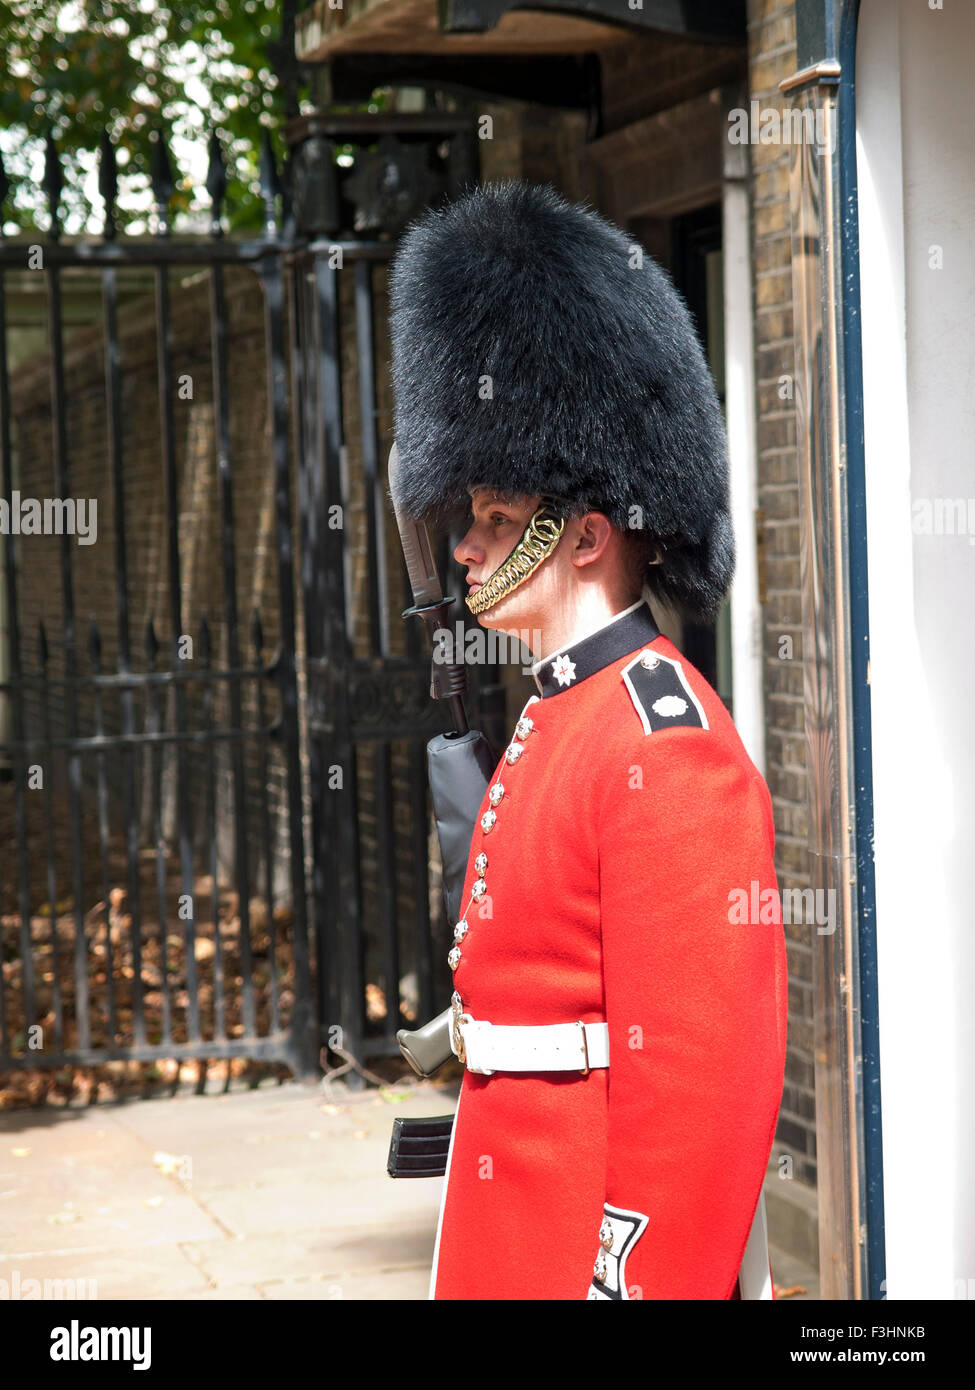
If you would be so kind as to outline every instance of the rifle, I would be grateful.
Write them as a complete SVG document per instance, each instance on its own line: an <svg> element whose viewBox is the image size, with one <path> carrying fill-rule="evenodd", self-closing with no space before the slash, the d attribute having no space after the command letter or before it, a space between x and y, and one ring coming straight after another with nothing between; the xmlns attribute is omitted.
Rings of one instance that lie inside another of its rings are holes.
<svg viewBox="0 0 975 1390"><path fill-rule="evenodd" d="M396 505L394 484L398 457L395 443L389 454L388 473L393 506L414 602L401 616L422 618L433 645L430 698L448 702L455 729L433 737L427 745L428 776L443 866L443 889L448 921L457 921L477 811L499 757L483 734L469 728L463 697L467 688L464 661L454 653L438 661L438 632L447 629L447 609L454 599L444 596L426 524L404 515ZM415 1120L396 1119L387 1169L391 1176L425 1176L444 1172L450 1129L450 1116ZM453 1055L451 1044L452 1013L450 1007L418 1030L398 1030L397 1043L415 1073L425 1079L434 1075Z"/></svg>

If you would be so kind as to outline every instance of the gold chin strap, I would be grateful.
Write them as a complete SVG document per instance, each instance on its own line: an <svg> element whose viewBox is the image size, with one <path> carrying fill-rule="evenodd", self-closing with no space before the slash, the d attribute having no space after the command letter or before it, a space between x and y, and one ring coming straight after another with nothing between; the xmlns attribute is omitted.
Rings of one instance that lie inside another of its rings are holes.
<svg viewBox="0 0 975 1390"><path fill-rule="evenodd" d="M529 578L543 561L553 552L564 530L565 519L548 515L548 505L544 501L534 512L517 544L511 553L474 594L467 596L465 602L474 615L482 613L512 592Z"/></svg>

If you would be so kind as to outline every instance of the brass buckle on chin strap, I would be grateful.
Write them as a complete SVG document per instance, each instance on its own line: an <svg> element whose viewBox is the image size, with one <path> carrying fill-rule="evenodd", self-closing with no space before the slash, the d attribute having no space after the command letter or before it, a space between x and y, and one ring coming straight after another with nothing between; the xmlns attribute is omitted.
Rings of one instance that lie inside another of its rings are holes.
<svg viewBox="0 0 975 1390"><path fill-rule="evenodd" d="M472 613L476 615L486 610L511 593L531 576L538 567L554 550L564 530L565 519L550 515L548 502L543 501L532 515L521 537L509 556L503 561L474 594L466 597L465 602Z"/></svg>

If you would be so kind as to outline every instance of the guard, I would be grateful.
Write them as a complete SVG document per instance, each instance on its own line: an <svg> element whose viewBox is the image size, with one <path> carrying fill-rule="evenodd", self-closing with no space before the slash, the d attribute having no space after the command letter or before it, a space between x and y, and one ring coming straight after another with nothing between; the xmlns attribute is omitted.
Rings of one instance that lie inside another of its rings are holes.
<svg viewBox="0 0 975 1390"><path fill-rule="evenodd" d="M468 569L468 606L486 629L539 635L531 689L480 806L448 967L453 975L453 1050L466 1066L450 1147L430 1289L436 1299L747 1299L772 1297L761 1190L781 1099L786 1041L786 962L782 924L742 923L739 902L775 888L771 799L717 694L657 627L651 601L701 622L715 615L734 567L725 441L719 404L686 308L663 270L620 229L548 188L509 181L477 190L415 222L401 242L391 280L398 507L433 524L468 523L454 557Z"/></svg>

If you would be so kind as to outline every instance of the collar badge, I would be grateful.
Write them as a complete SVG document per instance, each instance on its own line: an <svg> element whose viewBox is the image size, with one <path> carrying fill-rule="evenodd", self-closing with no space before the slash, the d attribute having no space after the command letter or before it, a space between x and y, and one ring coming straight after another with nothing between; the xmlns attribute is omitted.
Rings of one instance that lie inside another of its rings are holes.
<svg viewBox="0 0 975 1390"><path fill-rule="evenodd" d="M567 654L557 656L551 664L551 668L553 676L561 686L567 686L576 678L576 669L575 664Z"/></svg>

